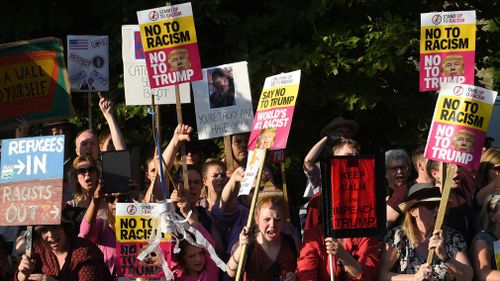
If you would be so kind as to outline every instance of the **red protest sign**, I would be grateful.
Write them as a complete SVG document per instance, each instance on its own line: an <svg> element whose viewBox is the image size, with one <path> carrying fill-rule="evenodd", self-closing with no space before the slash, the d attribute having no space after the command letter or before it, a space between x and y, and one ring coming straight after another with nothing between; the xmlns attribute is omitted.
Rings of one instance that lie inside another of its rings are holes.
<svg viewBox="0 0 500 281"><path fill-rule="evenodd" d="M380 233L384 230L386 222L385 205L385 196L383 176L383 158L352 156L344 157L335 157L329 160L322 162L323 198L324 221L325 233L330 236L339 237L373 236Z"/></svg>
<svg viewBox="0 0 500 281"><path fill-rule="evenodd" d="M3 213L0 216L0 225L4 226L25 225L52 225L60 223L60 210L62 202L62 179L44 179L18 182L0 183L0 188L2 195L2 200L0 200L0 209Z"/></svg>

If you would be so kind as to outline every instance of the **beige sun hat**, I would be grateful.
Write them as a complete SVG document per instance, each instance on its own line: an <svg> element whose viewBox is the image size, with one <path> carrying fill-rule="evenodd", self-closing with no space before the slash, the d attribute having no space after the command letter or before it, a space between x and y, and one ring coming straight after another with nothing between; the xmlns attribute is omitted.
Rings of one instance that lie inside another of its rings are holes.
<svg viewBox="0 0 500 281"><path fill-rule="evenodd" d="M412 192L411 188L408 197L407 201L399 204L399 208L404 212L410 210L415 204L425 202L441 202L441 193L439 187L432 186L428 187L418 186Z"/></svg>

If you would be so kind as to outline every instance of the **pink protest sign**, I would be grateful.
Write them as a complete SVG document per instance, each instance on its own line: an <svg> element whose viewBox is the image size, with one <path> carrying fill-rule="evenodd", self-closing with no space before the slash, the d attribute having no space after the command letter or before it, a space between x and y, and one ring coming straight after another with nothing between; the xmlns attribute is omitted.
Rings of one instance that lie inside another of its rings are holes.
<svg viewBox="0 0 500 281"><path fill-rule="evenodd" d="M479 87L464 84L442 83L441 88L434 113L433 121L428 138L425 154L427 158L437 161L466 166L476 170L479 166L482 147L486 134L497 92L492 91Z"/></svg>
<svg viewBox="0 0 500 281"><path fill-rule="evenodd" d="M144 52L150 86L151 89L189 82L203 79L193 15L192 13L191 2L182 4L147 10L137 12L140 29L141 40Z"/></svg>
<svg viewBox="0 0 500 281"><path fill-rule="evenodd" d="M442 82L474 85L475 38L476 24L475 11L454 11L450 12L441 12L421 14L420 58L420 91L438 91Z"/></svg>
<svg viewBox="0 0 500 281"><path fill-rule="evenodd" d="M252 126L252 130L249 140L249 151L255 148L282 149L286 148L287 139L289 133L300 82L301 70L290 72L277 75L266 78Z"/></svg>
<svg viewBox="0 0 500 281"><path fill-rule="evenodd" d="M153 251L147 254L143 260L137 259L138 255L149 246L152 240L151 235L155 236L157 229L153 233L153 225L158 224L158 219L153 218L152 211L157 205L156 203L116 203L116 219L115 230L117 243L116 244L116 262L115 266L118 277L123 277L132 279L139 278L155 279L160 278L164 279L163 264L171 264L172 254L171 235L162 233L161 236L158 251Z"/></svg>

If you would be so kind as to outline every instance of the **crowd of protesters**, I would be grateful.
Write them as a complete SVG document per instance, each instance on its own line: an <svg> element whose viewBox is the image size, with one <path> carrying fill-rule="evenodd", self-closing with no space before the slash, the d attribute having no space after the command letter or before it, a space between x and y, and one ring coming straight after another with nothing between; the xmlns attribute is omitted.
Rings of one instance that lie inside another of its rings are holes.
<svg viewBox="0 0 500 281"><path fill-rule="evenodd" d="M180 243L180 252L173 254L171 267L175 280L232 280L236 275L243 246L247 244L243 280L331 280L331 274L337 280L465 280L500 280L494 243L500 238L500 147L484 147L480 168L476 171L459 167L452 180L450 198L443 228L434 229L443 183L441 176L442 163L424 158L424 144L413 150L410 157L404 149L393 149L385 152L386 203L386 234L381 236L340 238L326 237L322 227L321 173L317 162L321 154L352 156L364 152L355 138L359 127L357 122L339 117L325 126L317 143L305 155L303 169L307 179L304 195L305 203L296 214L292 213L283 190L277 185L269 168L265 166L256 205L253 227L246 227L252 195L238 196L246 165L248 134L231 135L233 167L227 167L225 158L206 158L193 134L193 128L185 124L178 125L162 155L163 163L157 153L152 154L144 164L146 184L130 183L130 192L106 194L102 191L106 184L101 177L99 153L109 150L125 150L127 146L113 114L113 103L102 96L99 105L110 129L100 135L91 130L85 130L73 136L72 125L66 122L45 123L44 134L66 134L66 144L73 142L76 148L75 157L66 149L64 188L65 202L60 225L35 226L33 234L35 249L30 257L24 254L26 241L23 227L0 227L0 280L116 280L123 275L122 269L116 266L116 248L115 221L116 203L139 201L149 203L163 201L165 183L177 213L187 218L187 222L201 233L227 265L227 272L221 271L207 249L191 244L184 240ZM179 155L183 144L186 148L187 178L183 173ZM300 224L292 225L290 217L300 216ZM426 262L430 250L435 252L432 263ZM411 179L412 167L417 176Z"/></svg>

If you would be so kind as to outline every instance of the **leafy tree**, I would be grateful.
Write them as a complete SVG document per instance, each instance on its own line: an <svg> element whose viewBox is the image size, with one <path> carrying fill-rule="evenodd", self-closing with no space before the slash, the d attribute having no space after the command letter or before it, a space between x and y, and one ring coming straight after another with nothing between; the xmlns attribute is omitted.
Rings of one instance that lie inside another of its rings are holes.
<svg viewBox="0 0 500 281"><path fill-rule="evenodd" d="M301 193L304 181L301 175L302 160L309 147L318 139L321 128L335 116L342 114L358 121L362 127L357 137L369 152L396 146L410 149L418 142L425 141L436 98L435 92L418 93L418 74L420 13L445 10L476 10L479 21L477 33L476 69L497 69L500 63L498 27L500 11L499 1L429 1L361 0L259 1L198 0L193 3L201 60L204 67L242 60L248 60L254 106L258 100L265 77L302 68L301 86L288 146L288 170L297 195ZM59 0L31 1L16 2L15 9L2 9L0 32L0 43L46 36L55 36L65 40L67 34L109 34L111 43L110 48L111 96L117 103L118 119L131 146L142 146L145 155L152 146L150 118L146 106L128 107L124 105L121 53L121 24L137 24L136 11L166 5L160 1L65 1ZM176 123L175 106L162 106L163 137L168 138ZM86 105L85 95L75 94L73 98L78 115L73 121L81 127L85 127ZM185 123L195 124L193 105L183 106ZM96 128L102 127L102 120L95 106ZM499 88L499 74L497 70L494 74L495 87ZM483 85L483 80L477 77L476 85Z"/></svg>

